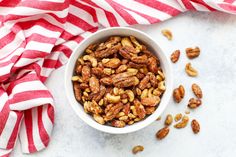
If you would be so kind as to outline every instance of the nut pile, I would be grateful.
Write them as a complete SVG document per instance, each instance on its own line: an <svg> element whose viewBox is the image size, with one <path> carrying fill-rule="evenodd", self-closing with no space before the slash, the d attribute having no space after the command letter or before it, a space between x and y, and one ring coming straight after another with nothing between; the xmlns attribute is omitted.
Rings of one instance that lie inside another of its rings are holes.
<svg viewBox="0 0 236 157"><path fill-rule="evenodd" d="M101 124L110 125L116 127L125 127L127 124L130 125L143 119L154 112L160 103L161 97L165 90L165 77L160 66L160 63L157 57L152 54L148 49L133 36L126 37L112 36L107 39L106 41L89 45L85 50L85 54L78 58L78 60L74 70L74 75L72 78L75 97L83 106L85 112L92 115L95 121Z"/></svg>

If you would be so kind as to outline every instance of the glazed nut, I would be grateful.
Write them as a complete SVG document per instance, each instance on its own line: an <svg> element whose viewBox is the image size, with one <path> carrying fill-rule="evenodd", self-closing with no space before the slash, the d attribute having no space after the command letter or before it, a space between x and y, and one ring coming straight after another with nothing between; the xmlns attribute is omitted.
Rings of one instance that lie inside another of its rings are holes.
<svg viewBox="0 0 236 157"><path fill-rule="evenodd" d="M198 57L200 54L200 48L198 47L194 47L196 48L186 48L186 54L189 59L192 59Z"/></svg>
<svg viewBox="0 0 236 157"><path fill-rule="evenodd" d="M200 99L191 98L189 101L188 106L189 108L194 109L200 106L202 103Z"/></svg>
<svg viewBox="0 0 236 157"><path fill-rule="evenodd" d="M169 128L167 127L165 127L161 129L156 133L156 138L160 140L161 140L167 136L169 132Z"/></svg>
<svg viewBox="0 0 236 157"><path fill-rule="evenodd" d="M175 63L179 60L180 54L180 50L176 50L171 54L171 58L170 56L172 62Z"/></svg>
<svg viewBox="0 0 236 157"><path fill-rule="evenodd" d="M123 37L125 38L122 38L121 42L122 46L126 46L133 47L133 45L128 37Z"/></svg>
<svg viewBox="0 0 236 157"><path fill-rule="evenodd" d="M128 103L128 99L123 99L120 101L124 104Z"/></svg>
<svg viewBox="0 0 236 157"><path fill-rule="evenodd" d="M182 120L176 124L173 126L178 129L185 128L187 126L189 119L189 117L185 115L186 116L183 116Z"/></svg>
<svg viewBox="0 0 236 157"><path fill-rule="evenodd" d="M200 129L200 125L197 120L193 119L195 120L192 120L191 125L192 130L194 134L195 134L199 133Z"/></svg>
<svg viewBox="0 0 236 157"><path fill-rule="evenodd" d="M134 92L133 94L132 90L127 90L124 92L128 95L129 101L129 102L133 102L134 98Z"/></svg>
<svg viewBox="0 0 236 157"><path fill-rule="evenodd" d="M175 102L179 103L184 97L185 93L185 90L183 86L181 84L178 88L174 89L173 93L173 97L175 101Z"/></svg>
<svg viewBox="0 0 236 157"><path fill-rule="evenodd" d="M149 87L148 93L148 97L152 97L154 95L152 94L154 89L153 88L152 86L150 89Z"/></svg>
<svg viewBox="0 0 236 157"><path fill-rule="evenodd" d="M161 31L164 36L169 40L172 40L173 36L171 31L168 29L164 29Z"/></svg>
<svg viewBox="0 0 236 157"><path fill-rule="evenodd" d="M188 75L192 77L196 77L198 75L198 71L192 67L191 63L187 63L185 67L185 70Z"/></svg>
<svg viewBox="0 0 236 157"><path fill-rule="evenodd" d="M200 86L194 83L193 85L192 83L192 90L193 92L197 98L202 98L203 94L202 95L202 91L200 87Z"/></svg>
<svg viewBox="0 0 236 157"><path fill-rule="evenodd" d="M182 114L181 113L177 113L179 114L176 114L174 118L175 122L177 122L182 118Z"/></svg>
<svg viewBox="0 0 236 157"><path fill-rule="evenodd" d="M165 125L169 126L170 125L172 124L173 120L173 118L171 114L168 114L166 117L165 121Z"/></svg>
<svg viewBox="0 0 236 157"><path fill-rule="evenodd" d="M83 55L83 60L86 61L87 61L87 60L91 62L92 66L92 67L96 67L98 63L97 64L97 59L94 57L90 55L85 55L84 57Z"/></svg>
<svg viewBox="0 0 236 157"><path fill-rule="evenodd" d="M148 89L144 89L141 94L140 98L142 99L147 97L148 95Z"/></svg>
<svg viewBox="0 0 236 157"><path fill-rule="evenodd" d="M95 114L93 116L94 120L100 124L103 124L101 125L105 124L105 122L103 118L102 117L102 116Z"/></svg>
<svg viewBox="0 0 236 157"><path fill-rule="evenodd" d="M104 68L103 71L103 73L107 75L111 75L112 73L112 69L110 68Z"/></svg>
<svg viewBox="0 0 236 157"><path fill-rule="evenodd" d="M160 75L163 81L165 78L165 76L162 71L158 70L158 72L157 72L159 75L159 77Z"/></svg>
<svg viewBox="0 0 236 157"><path fill-rule="evenodd" d="M119 128L125 127L125 125L126 125L124 121L117 120L113 120L111 123L112 126Z"/></svg>
<svg viewBox="0 0 236 157"><path fill-rule="evenodd" d="M117 96L112 95L109 93L107 93L106 98L109 103L116 103L120 102L120 96L119 95Z"/></svg>
<svg viewBox="0 0 236 157"><path fill-rule="evenodd" d="M79 81L80 77L78 76L72 76L71 80L74 81Z"/></svg>
<svg viewBox="0 0 236 157"><path fill-rule="evenodd" d="M142 93L142 91L138 88L136 88L136 93L137 95L141 95Z"/></svg>
<svg viewBox="0 0 236 157"><path fill-rule="evenodd" d="M166 90L165 83L166 82L162 81L158 83L158 89L163 90L161 91L165 91Z"/></svg>
<svg viewBox="0 0 236 157"><path fill-rule="evenodd" d="M140 145L138 145L134 147L133 148L132 150L133 154L138 154L136 153L140 152L144 150L144 147Z"/></svg>
<svg viewBox="0 0 236 157"><path fill-rule="evenodd" d="M153 95L157 96L161 96L162 92L157 88L153 90Z"/></svg>
<svg viewBox="0 0 236 157"><path fill-rule="evenodd" d="M115 87L113 89L113 94L115 95L119 95L119 88Z"/></svg>
<svg viewBox="0 0 236 157"><path fill-rule="evenodd" d="M105 58L103 59L102 60L102 64L105 64L111 60L109 58Z"/></svg>
<svg viewBox="0 0 236 157"><path fill-rule="evenodd" d="M156 121L160 121L161 120L161 116L159 116L156 120Z"/></svg>
<svg viewBox="0 0 236 157"><path fill-rule="evenodd" d="M104 99L101 99L98 104L100 105L98 106L103 106L104 102Z"/></svg>

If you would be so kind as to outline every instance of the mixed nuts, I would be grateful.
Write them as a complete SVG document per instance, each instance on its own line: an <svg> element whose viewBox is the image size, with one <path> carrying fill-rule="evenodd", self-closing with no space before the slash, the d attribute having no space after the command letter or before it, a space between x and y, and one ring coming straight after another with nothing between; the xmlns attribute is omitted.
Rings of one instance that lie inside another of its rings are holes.
<svg viewBox="0 0 236 157"><path fill-rule="evenodd" d="M165 77L162 71L159 60L156 56L147 49L146 46L141 43L133 36L124 37L116 36L112 36L103 42L90 44L85 50L85 54L78 58L78 60L74 70L74 75L72 78L74 91L76 100L82 104L84 108L84 111L92 116L97 123L104 125L108 125L119 128L124 127L127 125L131 125L144 119L149 115L151 115L156 109L166 88L165 85Z"/></svg>

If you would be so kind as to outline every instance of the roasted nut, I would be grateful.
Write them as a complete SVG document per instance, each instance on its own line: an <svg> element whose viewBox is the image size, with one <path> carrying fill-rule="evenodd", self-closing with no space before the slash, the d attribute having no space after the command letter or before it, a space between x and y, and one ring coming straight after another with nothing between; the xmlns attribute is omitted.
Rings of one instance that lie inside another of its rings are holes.
<svg viewBox="0 0 236 157"><path fill-rule="evenodd" d="M152 86L150 89L149 87L148 93L148 97L152 97L154 95L152 93L154 89L153 88Z"/></svg>
<svg viewBox="0 0 236 157"><path fill-rule="evenodd" d="M179 60L180 53L180 50L175 50L171 55L171 60L174 64L175 63Z"/></svg>
<svg viewBox="0 0 236 157"><path fill-rule="evenodd" d="M103 106L104 102L104 99L101 99L98 104L100 105L98 106Z"/></svg>
<svg viewBox="0 0 236 157"><path fill-rule="evenodd" d="M88 82L91 75L91 71L90 67L85 65L85 66L82 67L82 78L83 82Z"/></svg>
<svg viewBox="0 0 236 157"><path fill-rule="evenodd" d="M176 128L179 129L183 128L187 126L189 120L188 116L184 115L186 116L183 116L182 120L173 126Z"/></svg>
<svg viewBox="0 0 236 157"><path fill-rule="evenodd" d="M71 80L73 81L77 81L81 78L78 76L72 76Z"/></svg>
<svg viewBox="0 0 236 157"><path fill-rule="evenodd" d="M132 150L133 154L138 154L136 153L140 152L144 150L144 147L140 145L138 145L134 147L133 148Z"/></svg>
<svg viewBox="0 0 236 157"><path fill-rule="evenodd" d="M128 46L133 47L133 45L128 37L125 37L121 39L121 42L122 46Z"/></svg>
<svg viewBox="0 0 236 157"><path fill-rule="evenodd" d="M158 69L158 67L160 63L159 62L157 59L158 58L153 57L149 57L148 60L148 67L149 71L155 74L159 73L158 72L159 67Z"/></svg>
<svg viewBox="0 0 236 157"><path fill-rule="evenodd" d="M73 82L73 85L75 97L77 101L81 101L82 98L81 91L80 87L78 82Z"/></svg>
<svg viewBox="0 0 236 157"><path fill-rule="evenodd" d="M148 89L144 89L141 94L140 98L142 99L147 97L148 95Z"/></svg>
<svg viewBox="0 0 236 157"><path fill-rule="evenodd" d="M161 116L159 116L156 120L156 121L160 121L161 120Z"/></svg>
<svg viewBox="0 0 236 157"><path fill-rule="evenodd" d="M118 120L113 120L111 123L112 126L119 128L125 127L125 125L126 125L124 121Z"/></svg>
<svg viewBox="0 0 236 157"><path fill-rule="evenodd" d="M164 29L161 31L164 36L169 40L172 40L173 36L172 37L172 32L168 29Z"/></svg>
<svg viewBox="0 0 236 157"><path fill-rule="evenodd" d="M165 91L166 90L165 83L166 82L162 81L158 83L158 89L163 90L161 91Z"/></svg>
<svg viewBox="0 0 236 157"><path fill-rule="evenodd" d="M195 134L199 133L200 129L200 125L197 120L193 119L195 120L192 120L191 124L192 130L194 133Z"/></svg>
<svg viewBox="0 0 236 157"><path fill-rule="evenodd" d="M90 55L85 55L84 57L83 55L83 60L86 61L87 61L87 60L91 62L92 66L92 67L96 67L97 65L97 59L94 57Z"/></svg>
<svg viewBox="0 0 236 157"><path fill-rule="evenodd" d="M161 129L156 133L156 138L160 140L161 140L167 136L169 132L169 128L167 127L165 127Z"/></svg>
<svg viewBox="0 0 236 157"><path fill-rule="evenodd" d="M191 98L189 101L188 106L189 108L194 109L200 106L202 103L200 99Z"/></svg>
<svg viewBox="0 0 236 157"><path fill-rule="evenodd" d="M198 47L194 47L196 48L186 48L186 54L189 59L192 59L198 57L200 54L200 48Z"/></svg>
<svg viewBox="0 0 236 157"><path fill-rule="evenodd" d="M200 87L199 85L198 87L198 85L194 83L193 85L192 83L192 90L194 94L195 94L197 98L202 98L203 94L202 95L202 91Z"/></svg>
<svg viewBox="0 0 236 157"><path fill-rule="evenodd" d="M153 95L158 96L160 97L162 93L162 91L161 91L157 88L153 90Z"/></svg>
<svg viewBox="0 0 236 157"><path fill-rule="evenodd" d="M111 75L112 73L112 69L108 68L104 68L103 71L104 74L107 75Z"/></svg>
<svg viewBox="0 0 236 157"><path fill-rule="evenodd" d="M186 63L185 69L186 73L190 76L192 77L196 77L198 74L197 70L192 67L191 64L192 63L188 63L187 65Z"/></svg>
<svg viewBox="0 0 236 157"><path fill-rule="evenodd" d="M100 124L103 124L101 125L105 124L105 122L103 118L101 118L103 117L97 114L94 114L93 116L94 120Z"/></svg>
<svg viewBox="0 0 236 157"><path fill-rule="evenodd" d="M174 120L175 118L175 122L177 122L182 118L182 114L181 113L177 113L179 114L176 114Z"/></svg>
<svg viewBox="0 0 236 157"><path fill-rule="evenodd" d="M116 58L112 58L112 59L107 60L109 61L104 62L104 59L102 60L103 62L102 62L104 67L110 68L114 68L113 69L118 67L121 63L120 59Z"/></svg>
<svg viewBox="0 0 236 157"><path fill-rule="evenodd" d="M121 103L117 103L115 104L111 104L106 107L105 112L106 114L104 118L105 121L109 121L116 117L116 115L120 112L123 107L123 104Z"/></svg>
<svg viewBox="0 0 236 157"><path fill-rule="evenodd" d="M146 116L146 112L144 107L138 99L135 99L134 102L135 107L137 114L137 116L141 119L142 119Z"/></svg>
<svg viewBox="0 0 236 157"><path fill-rule="evenodd" d="M184 88L181 84L178 88L174 89L173 93L173 97L175 101L176 102L178 103L184 98L185 92Z"/></svg>
<svg viewBox="0 0 236 157"><path fill-rule="evenodd" d="M92 102L90 101L88 101L84 102L84 109L86 113L89 113L100 114L102 111L101 107L93 100Z"/></svg>
<svg viewBox="0 0 236 157"><path fill-rule="evenodd" d="M133 102L134 98L134 92L133 94L132 90L127 90L124 92L128 95L129 101L129 102Z"/></svg>
<svg viewBox="0 0 236 157"><path fill-rule="evenodd" d="M105 85L112 85L113 82L111 77L102 77L104 78L100 79L100 82Z"/></svg>
<svg viewBox="0 0 236 157"><path fill-rule="evenodd" d="M131 41L135 46L135 50L136 48L137 53L140 52L143 48L142 44L141 46L140 44L136 39L135 37L131 36L130 37Z"/></svg>
<svg viewBox="0 0 236 157"><path fill-rule="evenodd" d="M137 95L141 95L142 93L142 91L138 88L136 88L136 93Z"/></svg>
<svg viewBox="0 0 236 157"><path fill-rule="evenodd" d="M149 107L148 105L146 108L145 106L146 114L148 115L152 114L152 112L153 114L156 108L152 106Z"/></svg>
<svg viewBox="0 0 236 157"><path fill-rule="evenodd" d="M165 125L169 126L170 125L172 124L173 120L173 118L171 114L168 114L166 117L165 121Z"/></svg>
<svg viewBox="0 0 236 157"><path fill-rule="evenodd" d="M146 64L148 60L148 57L145 55L141 55L143 56L135 56L131 57L131 61L135 63L142 64Z"/></svg>
<svg viewBox="0 0 236 157"><path fill-rule="evenodd" d="M126 66L128 65L121 65L116 69L116 73L120 73L126 71L128 67Z"/></svg>
<svg viewBox="0 0 236 157"><path fill-rule="evenodd" d="M145 106L157 106L159 104L160 100L161 99L157 96L152 96L154 97L149 97L141 99L141 103Z"/></svg>
<svg viewBox="0 0 236 157"><path fill-rule="evenodd" d="M139 86L139 87L142 91L143 90L147 87L147 85L150 79L150 77L151 76L147 75L140 81Z"/></svg>
<svg viewBox="0 0 236 157"><path fill-rule="evenodd" d="M120 96L119 95L117 96L112 95L109 93L107 93L106 98L109 103L116 103L120 102Z"/></svg>
<svg viewBox="0 0 236 157"><path fill-rule="evenodd" d="M89 80L89 85L92 92L93 93L98 93L100 88L99 80L95 77L91 77Z"/></svg>

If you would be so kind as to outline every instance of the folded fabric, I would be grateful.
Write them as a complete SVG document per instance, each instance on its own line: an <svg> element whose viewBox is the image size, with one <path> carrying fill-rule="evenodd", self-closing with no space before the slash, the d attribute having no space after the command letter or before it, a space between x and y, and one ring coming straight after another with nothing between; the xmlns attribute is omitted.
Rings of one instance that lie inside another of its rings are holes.
<svg viewBox="0 0 236 157"><path fill-rule="evenodd" d="M54 122L54 105L52 96L43 83L49 76L53 70L65 64L76 46L88 35L98 30L99 27L127 26L135 24L150 24L166 20L181 13L189 10L206 11L219 11L236 14L236 2L233 0L124 0L42 0L17 0L13 1L5 0L0 0L0 157L7 157L13 148L19 135L23 153L29 153L36 152L48 146Z"/></svg>

